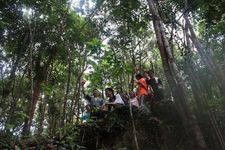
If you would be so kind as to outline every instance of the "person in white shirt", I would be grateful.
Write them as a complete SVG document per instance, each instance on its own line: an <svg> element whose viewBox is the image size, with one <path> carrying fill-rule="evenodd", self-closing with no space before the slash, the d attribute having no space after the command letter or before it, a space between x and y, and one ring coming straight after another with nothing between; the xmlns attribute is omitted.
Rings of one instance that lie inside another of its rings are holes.
<svg viewBox="0 0 225 150"><path fill-rule="evenodd" d="M114 94L114 90L111 88L106 88L105 91L106 98L107 97L109 98L107 104L106 102L103 106L103 110L111 111L116 107L118 107L124 105L124 103L120 95L119 94L115 95Z"/></svg>
<svg viewBox="0 0 225 150"><path fill-rule="evenodd" d="M124 102L120 94L119 93L115 95L115 99L114 103L117 104L123 104L124 106Z"/></svg>
<svg viewBox="0 0 225 150"><path fill-rule="evenodd" d="M127 93L123 91L122 87L121 86L117 86L116 89L116 94L117 92L116 96L119 95L122 99L125 105L128 105L129 97Z"/></svg>
<svg viewBox="0 0 225 150"><path fill-rule="evenodd" d="M136 94L135 95L135 91L134 93L133 91L129 93L130 98L129 101L130 106L134 106L139 107L139 105Z"/></svg>

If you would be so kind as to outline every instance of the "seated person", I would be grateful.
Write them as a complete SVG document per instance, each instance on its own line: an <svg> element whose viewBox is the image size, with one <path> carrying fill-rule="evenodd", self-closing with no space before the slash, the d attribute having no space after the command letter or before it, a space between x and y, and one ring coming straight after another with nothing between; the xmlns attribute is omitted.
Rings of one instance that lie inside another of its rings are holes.
<svg viewBox="0 0 225 150"><path fill-rule="evenodd" d="M83 116L82 114L81 120L82 122L86 122L90 119L91 109L90 105L86 105L85 107L86 111L85 112Z"/></svg>
<svg viewBox="0 0 225 150"><path fill-rule="evenodd" d="M119 95L122 99L125 105L128 105L129 97L127 93L123 92L122 88L123 87L120 86L116 87L116 94L117 92L116 97Z"/></svg>
<svg viewBox="0 0 225 150"><path fill-rule="evenodd" d="M109 98L107 103L106 103L103 105L102 110L107 111L111 111L116 107L124 105L124 103L120 95L118 93L115 97L114 92L115 91L111 88L106 88L105 91L106 97L107 97Z"/></svg>

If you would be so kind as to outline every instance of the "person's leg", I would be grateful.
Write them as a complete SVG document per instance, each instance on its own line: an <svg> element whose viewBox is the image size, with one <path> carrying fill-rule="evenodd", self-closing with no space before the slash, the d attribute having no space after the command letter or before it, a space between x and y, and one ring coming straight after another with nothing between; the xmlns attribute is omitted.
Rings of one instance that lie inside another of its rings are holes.
<svg viewBox="0 0 225 150"><path fill-rule="evenodd" d="M141 103L141 99L140 96L137 96L137 101L140 107Z"/></svg>
<svg viewBox="0 0 225 150"><path fill-rule="evenodd" d="M140 98L140 106L144 106L145 96L146 95L141 95Z"/></svg>
<svg viewBox="0 0 225 150"><path fill-rule="evenodd" d="M157 100L157 99L156 95L154 95L151 100L151 110L153 114L154 112L155 104Z"/></svg>

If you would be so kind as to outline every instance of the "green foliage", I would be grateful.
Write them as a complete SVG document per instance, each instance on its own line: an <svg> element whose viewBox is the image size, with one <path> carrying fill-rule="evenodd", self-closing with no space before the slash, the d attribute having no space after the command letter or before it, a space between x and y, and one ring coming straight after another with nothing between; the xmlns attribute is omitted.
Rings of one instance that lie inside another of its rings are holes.
<svg viewBox="0 0 225 150"><path fill-rule="evenodd" d="M91 39L93 40L87 42L86 45L87 43L87 47L90 51L90 55L96 54L97 56L101 54L101 47L103 46L100 40L96 38Z"/></svg>
<svg viewBox="0 0 225 150"><path fill-rule="evenodd" d="M79 110L82 110L83 105L80 81L83 77L89 81L87 91L96 88L104 92L104 89L109 86L114 87L121 86L124 91L129 91L134 89L133 77L137 67L140 72L147 69L153 68L158 76L165 81L162 63L160 53L156 46L156 42L151 23L153 18L149 13L146 1L142 0L108 0L96 2L96 9L87 17L83 16L90 13L87 7L87 0L80 1L80 12L76 13L67 0L59 1L55 0L49 1L36 0L38 1L22 0L18 1L6 0L1 3L0 20L0 91L2 94L0 98L1 109L0 116L0 123L2 132L6 132L9 139L13 138L13 134L19 135L23 127L25 120L29 118L29 105L33 98L35 92L39 91L37 103L34 107L35 111L33 127L35 132L39 130L40 124L44 128L43 132L52 136L59 136L58 142L64 146L74 149L83 148L78 145L74 139L79 138L80 131L74 126L74 122L79 123ZM224 72L225 58L224 48L225 40L224 1L217 0L211 1L196 0L192 1L187 1L187 10L185 10L185 2L181 0L170 0L166 1L157 1L157 5L166 28L166 35L170 40L170 45L173 50L173 56L187 83L188 91L190 97L192 108L196 108L191 90L191 83L190 74L188 70L192 61L195 70L203 86L201 88L206 98L207 109L216 114L216 120L221 128L225 126L224 113L224 99L221 95L217 84L214 78L209 72L195 50L191 53L187 51L187 42L184 36L182 17L184 11L188 11L192 22L197 32L205 53L214 53L217 63L221 65ZM110 132L112 128L117 127L123 129L123 121L118 114L111 114L107 121L108 125L105 130ZM167 83L163 82L166 88L165 92L169 100L171 96L171 92ZM41 143L49 137L42 138L35 137L31 140L42 141L36 143ZM89 124L99 128L100 126L93 124L94 120L90 120ZM63 113L65 113L65 121L62 119ZM43 122L41 122L41 116L45 116ZM63 107L65 102L65 112ZM39 109L35 109L37 104ZM64 129L62 123L65 123ZM84 70L88 67L88 71Z"/></svg>

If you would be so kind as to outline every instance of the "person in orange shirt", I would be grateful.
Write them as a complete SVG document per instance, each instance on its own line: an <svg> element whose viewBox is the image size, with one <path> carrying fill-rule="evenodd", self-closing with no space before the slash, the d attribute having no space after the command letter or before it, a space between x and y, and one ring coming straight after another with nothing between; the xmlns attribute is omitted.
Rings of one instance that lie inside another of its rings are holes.
<svg viewBox="0 0 225 150"><path fill-rule="evenodd" d="M140 74L136 74L136 76L135 76L137 80L138 87L137 96L138 94L139 105L142 106L146 97L147 97L148 93L147 90L148 92L148 86L146 81L144 77Z"/></svg>

